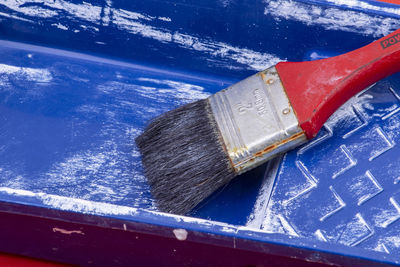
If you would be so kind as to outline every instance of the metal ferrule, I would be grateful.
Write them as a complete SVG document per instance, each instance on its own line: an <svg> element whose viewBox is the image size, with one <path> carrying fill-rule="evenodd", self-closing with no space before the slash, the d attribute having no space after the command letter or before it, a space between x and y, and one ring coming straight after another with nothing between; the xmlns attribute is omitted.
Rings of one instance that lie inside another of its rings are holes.
<svg viewBox="0 0 400 267"><path fill-rule="evenodd" d="M227 152L234 168L238 174L245 172L267 161L280 153L285 152L307 141L305 134L299 125L298 120L287 96L275 67L271 67L231 86L217 93L209 98L210 104L216 121L226 147Z"/></svg>

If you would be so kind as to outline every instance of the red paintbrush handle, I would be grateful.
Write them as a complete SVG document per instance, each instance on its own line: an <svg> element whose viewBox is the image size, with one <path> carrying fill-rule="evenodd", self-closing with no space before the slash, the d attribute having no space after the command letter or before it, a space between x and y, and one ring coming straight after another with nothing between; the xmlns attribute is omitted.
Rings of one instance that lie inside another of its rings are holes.
<svg viewBox="0 0 400 267"><path fill-rule="evenodd" d="M318 132L327 119L345 102L351 97L365 88L381 79L394 73L400 71L400 29L370 44L358 49L342 55L330 58L319 60L303 62L281 62L276 65L279 75L299 121L301 127L305 132L308 138L313 138Z"/></svg>

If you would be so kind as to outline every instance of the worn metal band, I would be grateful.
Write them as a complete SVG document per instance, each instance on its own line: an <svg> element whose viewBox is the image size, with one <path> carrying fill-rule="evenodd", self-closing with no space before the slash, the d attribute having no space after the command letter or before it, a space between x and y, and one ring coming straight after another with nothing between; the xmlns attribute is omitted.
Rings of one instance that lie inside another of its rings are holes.
<svg viewBox="0 0 400 267"><path fill-rule="evenodd" d="M209 99L212 110L233 166L237 173L239 174L251 169L272 158L279 153L285 152L305 142L306 137L303 131L300 127L296 116L283 87L275 67L273 67L258 73L223 90L210 97Z"/></svg>

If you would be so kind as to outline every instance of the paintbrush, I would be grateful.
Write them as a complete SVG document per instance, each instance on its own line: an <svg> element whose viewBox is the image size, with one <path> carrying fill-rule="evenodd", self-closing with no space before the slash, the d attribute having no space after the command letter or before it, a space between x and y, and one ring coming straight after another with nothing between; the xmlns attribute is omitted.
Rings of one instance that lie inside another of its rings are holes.
<svg viewBox="0 0 400 267"><path fill-rule="evenodd" d="M294 148L315 137L322 126L332 113L351 97L365 88L379 80L400 70L400 29L362 48L338 56L320 60L301 62L282 62L233 85L203 100L188 104L166 113L152 120L143 133L135 141L142 155L142 161L146 175L158 208L162 211L180 214L185 214L218 189L225 185L235 177L265 162L279 154Z"/></svg>

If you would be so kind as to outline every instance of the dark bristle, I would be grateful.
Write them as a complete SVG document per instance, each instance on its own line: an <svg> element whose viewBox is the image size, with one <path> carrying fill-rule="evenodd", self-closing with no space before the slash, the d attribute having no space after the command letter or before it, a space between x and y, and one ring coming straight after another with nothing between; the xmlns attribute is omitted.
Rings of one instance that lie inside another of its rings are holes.
<svg viewBox="0 0 400 267"><path fill-rule="evenodd" d="M235 177L235 173L230 163L221 140L208 100L200 100L168 112L154 119L145 130L143 134L136 139L136 143L142 155L142 163L154 197L158 207L161 211L179 214L187 213L216 190L227 183Z"/></svg>

